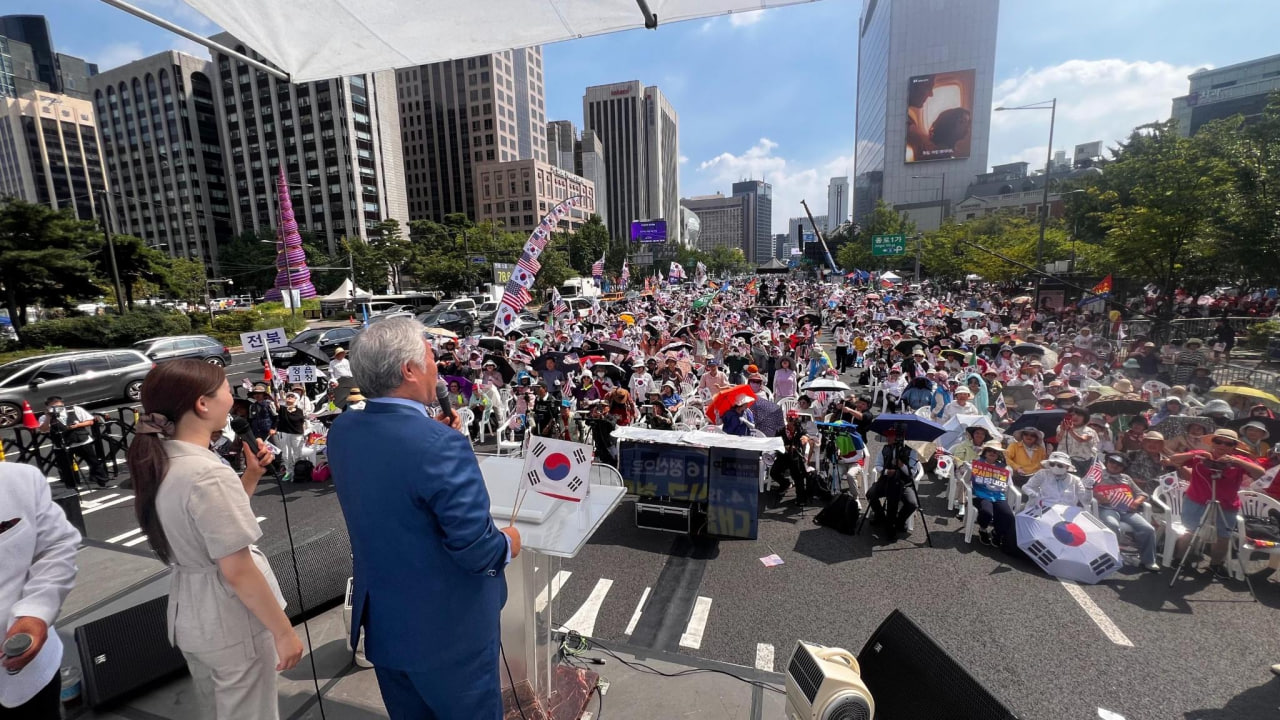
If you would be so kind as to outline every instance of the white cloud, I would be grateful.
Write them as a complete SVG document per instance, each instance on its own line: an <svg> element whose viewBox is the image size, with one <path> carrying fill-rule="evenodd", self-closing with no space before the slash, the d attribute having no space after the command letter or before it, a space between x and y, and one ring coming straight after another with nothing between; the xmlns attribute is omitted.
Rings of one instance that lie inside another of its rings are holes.
<svg viewBox="0 0 1280 720"><path fill-rule="evenodd" d="M1056 149L1069 151L1078 143L1102 140L1105 148L1112 147L1138 125L1170 118L1172 98L1186 93L1188 75L1201 65L1178 66L1165 62L1102 60L1070 60L1057 65L1029 70L998 83L993 92L993 107L1012 107L1037 103L1057 96L1058 102L1053 145ZM1044 164L1049 120L1048 111L1016 111L1012 112L993 112L989 158L992 165L1024 160L1036 167Z"/></svg>
<svg viewBox="0 0 1280 720"><path fill-rule="evenodd" d="M218 31L217 26L206 17L181 0L137 0L138 4L142 6L147 10L196 32L206 34L212 34Z"/></svg>
<svg viewBox="0 0 1280 720"><path fill-rule="evenodd" d="M688 156L681 154L678 158L678 162L681 164L685 164L689 162Z"/></svg>
<svg viewBox="0 0 1280 720"><path fill-rule="evenodd" d="M729 15L729 21L731 26L736 27L742 27L756 24L764 18L764 10L758 10L733 13Z"/></svg>
<svg viewBox="0 0 1280 720"><path fill-rule="evenodd" d="M122 43L110 43L86 58L91 62L96 62L99 66L101 71L109 70L142 58L146 55L141 44L137 42L126 42Z"/></svg>
<svg viewBox="0 0 1280 720"><path fill-rule="evenodd" d="M787 232L787 219L805 214L800 202L804 199L815 216L825 214L827 203L827 185L830 178L836 176L848 176L853 165L852 155L838 155L817 166L804 167L775 153L779 144L767 138L762 138L741 154L725 152L699 164L697 186L710 188L708 192L720 191L727 194L732 183L746 179L763 180L772 185L772 229L774 233Z"/></svg>

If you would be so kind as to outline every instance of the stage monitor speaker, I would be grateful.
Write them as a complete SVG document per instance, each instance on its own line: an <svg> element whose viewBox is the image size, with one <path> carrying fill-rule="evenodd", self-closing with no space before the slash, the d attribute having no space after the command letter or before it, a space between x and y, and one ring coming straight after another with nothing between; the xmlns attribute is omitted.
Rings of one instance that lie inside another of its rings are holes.
<svg viewBox="0 0 1280 720"><path fill-rule="evenodd" d="M98 620L75 627L74 633L83 675L84 691L88 704L96 708L106 704L122 700L150 684L186 670L186 664L182 653L170 644L167 635L166 612L168 600L167 594Z"/></svg>
<svg viewBox="0 0 1280 720"><path fill-rule="evenodd" d="M58 483L51 489L52 501L63 509L68 521L81 533L82 537L87 537L87 532L80 502L80 494L78 490L67 488Z"/></svg>
<svg viewBox="0 0 1280 720"><path fill-rule="evenodd" d="M305 617L311 617L343 600L348 580L353 574L353 564L349 537L344 524L337 527L314 530L307 528L294 528L294 536L302 596L300 600L288 541L279 541L268 551L264 552L275 575L286 603L286 613L292 622L298 622Z"/></svg>
<svg viewBox="0 0 1280 720"><path fill-rule="evenodd" d="M985 720L1018 720L1016 716L927 634L900 610L895 610L874 632L858 656L862 679L874 698L877 720L971 720L976 717Z"/></svg>

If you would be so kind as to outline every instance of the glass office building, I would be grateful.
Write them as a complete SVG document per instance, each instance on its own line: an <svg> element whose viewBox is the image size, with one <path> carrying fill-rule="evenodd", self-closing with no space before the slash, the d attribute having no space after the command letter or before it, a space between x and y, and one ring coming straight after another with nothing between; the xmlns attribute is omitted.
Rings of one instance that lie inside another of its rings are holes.
<svg viewBox="0 0 1280 720"><path fill-rule="evenodd" d="M973 178L986 170L999 0L864 0L859 24L857 105L853 217L863 223L880 200L907 214L924 230L938 227L939 211L961 200Z"/></svg>

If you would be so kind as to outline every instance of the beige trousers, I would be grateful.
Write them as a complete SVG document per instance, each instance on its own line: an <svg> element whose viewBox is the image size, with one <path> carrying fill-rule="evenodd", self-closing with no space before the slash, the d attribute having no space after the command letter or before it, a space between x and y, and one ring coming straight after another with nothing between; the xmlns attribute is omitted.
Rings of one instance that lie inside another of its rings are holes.
<svg viewBox="0 0 1280 720"><path fill-rule="evenodd" d="M220 720L279 720L276 667L278 659L271 633L264 631L247 641L219 650L207 652L183 652L196 690L199 717Z"/></svg>

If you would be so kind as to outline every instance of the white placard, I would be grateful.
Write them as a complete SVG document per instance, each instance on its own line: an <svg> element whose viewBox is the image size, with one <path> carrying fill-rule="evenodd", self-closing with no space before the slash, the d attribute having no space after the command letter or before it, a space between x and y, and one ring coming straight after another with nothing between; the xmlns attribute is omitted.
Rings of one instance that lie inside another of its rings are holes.
<svg viewBox="0 0 1280 720"><path fill-rule="evenodd" d="M265 349L276 349L284 347L288 344L288 337L283 327L266 330L249 332L240 334L241 344L244 352L259 352Z"/></svg>
<svg viewBox="0 0 1280 720"><path fill-rule="evenodd" d="M286 370L289 383L313 383L316 379L316 367L312 365L295 365L287 368Z"/></svg>

